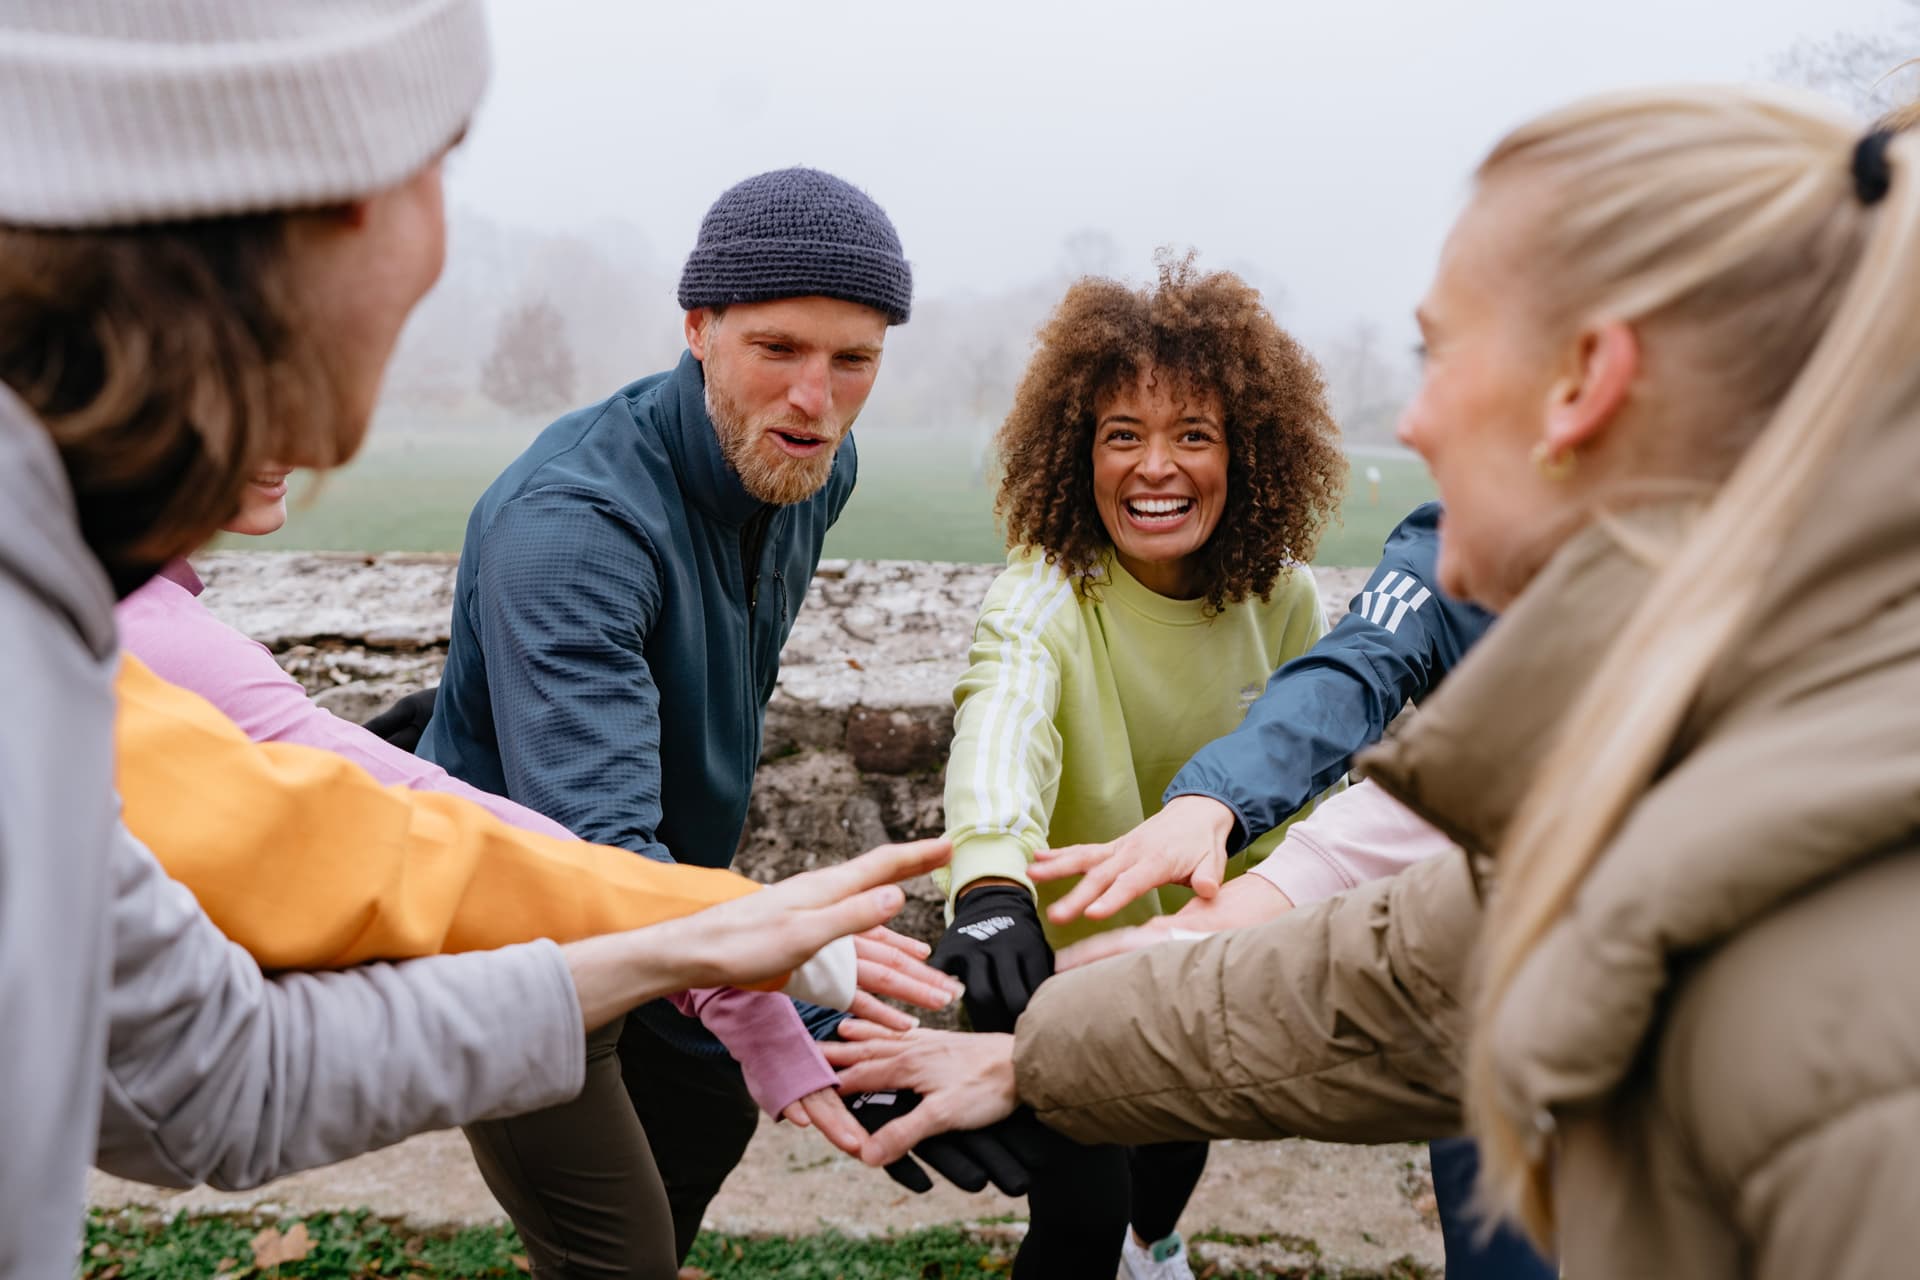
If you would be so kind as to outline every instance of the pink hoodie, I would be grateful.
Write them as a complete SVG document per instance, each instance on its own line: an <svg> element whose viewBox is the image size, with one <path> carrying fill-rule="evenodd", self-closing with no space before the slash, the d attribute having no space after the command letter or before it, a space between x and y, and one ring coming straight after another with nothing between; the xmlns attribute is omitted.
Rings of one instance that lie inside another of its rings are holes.
<svg viewBox="0 0 1920 1280"><path fill-rule="evenodd" d="M360 726L338 718L311 702L300 684L280 668L266 648L217 620L198 598L204 585L189 564L181 559L122 601L116 610L123 646L166 680L206 698L254 740L295 743L327 750L351 759L383 783L464 796L515 827L568 839L572 833L539 813L459 781L431 763L391 745ZM835 1085L836 1078L787 996L714 987L670 997L681 1012L698 1017L740 1064L751 1096L773 1116L803 1096Z"/></svg>

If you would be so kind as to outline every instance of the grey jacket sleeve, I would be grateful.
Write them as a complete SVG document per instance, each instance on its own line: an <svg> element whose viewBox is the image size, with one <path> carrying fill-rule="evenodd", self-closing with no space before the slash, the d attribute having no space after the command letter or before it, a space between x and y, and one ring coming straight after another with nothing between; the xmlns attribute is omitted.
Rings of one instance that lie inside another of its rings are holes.
<svg viewBox="0 0 1920 1280"><path fill-rule="evenodd" d="M269 978L209 921L185 887L167 877L151 854L122 827L116 831L112 865L114 955L109 1004L107 1063L96 1164L108 1173L161 1185L241 1188L388 1145L419 1131L554 1105L576 1095L584 1079L584 1041L576 992L558 948L549 942L322 974L291 973Z"/></svg>
<svg viewBox="0 0 1920 1280"><path fill-rule="evenodd" d="M1020 1098L1050 1127L1081 1143L1146 1143L1214 1138L1264 1139L1297 1135L1344 1143L1428 1139L1461 1131L1459 1061L1465 1034L1467 968L1481 916L1464 857L1443 855L1267 924L1188 943L1165 943L1056 976L1040 987L1016 1029L1015 1064Z"/></svg>

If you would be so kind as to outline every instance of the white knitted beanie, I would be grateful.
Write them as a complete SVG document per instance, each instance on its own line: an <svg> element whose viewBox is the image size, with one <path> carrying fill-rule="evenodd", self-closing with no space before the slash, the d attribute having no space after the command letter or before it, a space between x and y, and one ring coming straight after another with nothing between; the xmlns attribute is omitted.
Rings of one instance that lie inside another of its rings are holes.
<svg viewBox="0 0 1920 1280"><path fill-rule="evenodd" d="M0 0L0 224L47 227L98 227L317 206L369 195L405 180L456 138L474 113L488 77L488 48L481 0Z"/></svg>

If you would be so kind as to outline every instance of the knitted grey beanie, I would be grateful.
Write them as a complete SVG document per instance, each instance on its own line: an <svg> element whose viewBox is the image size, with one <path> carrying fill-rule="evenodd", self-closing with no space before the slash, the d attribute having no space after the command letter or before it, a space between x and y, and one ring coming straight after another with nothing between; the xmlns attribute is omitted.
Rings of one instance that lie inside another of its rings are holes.
<svg viewBox="0 0 1920 1280"><path fill-rule="evenodd" d="M884 211L867 195L838 177L813 169L797 167L764 173L744 180L721 195L707 212L679 283L678 300L683 309L813 295L832 297L863 304L887 314L889 324L906 323L911 311L912 277L895 230Z"/></svg>
<svg viewBox="0 0 1920 1280"><path fill-rule="evenodd" d="M397 184L422 168L466 127L488 77L488 45L480 0L5 0L0 18L0 223L44 227L96 227L318 206L362 197Z"/></svg>

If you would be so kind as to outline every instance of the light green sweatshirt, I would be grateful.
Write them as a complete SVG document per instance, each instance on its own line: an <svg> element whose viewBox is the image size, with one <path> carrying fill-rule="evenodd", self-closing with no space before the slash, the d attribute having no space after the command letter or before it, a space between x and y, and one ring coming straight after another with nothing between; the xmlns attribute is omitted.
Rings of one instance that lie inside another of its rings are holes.
<svg viewBox="0 0 1920 1280"><path fill-rule="evenodd" d="M1202 601L1173 600L1148 590L1109 557L1089 575L1098 579L1088 599L1075 590L1074 580L1033 553L1015 552L989 591L976 627L969 669L956 687L956 726L945 783L946 822L956 850L942 886L950 896L979 877L1004 877L1033 887L1026 868L1038 849L1116 839L1160 809L1164 788L1197 749L1236 728L1276 667L1309 649L1327 629L1312 571L1297 566L1277 580L1269 603L1251 598L1209 617ZM1109 921L1046 926L1055 947L1113 925L1134 924L1177 907L1191 895L1183 888L1164 888L1145 895ZM1284 835L1284 823L1229 861L1230 877L1263 859ZM1069 880L1039 887L1043 907L1069 890Z"/></svg>

